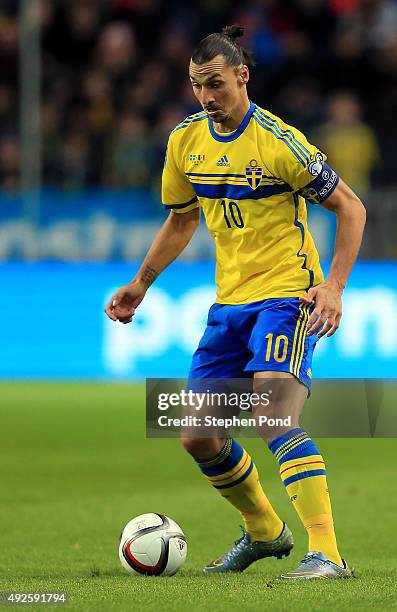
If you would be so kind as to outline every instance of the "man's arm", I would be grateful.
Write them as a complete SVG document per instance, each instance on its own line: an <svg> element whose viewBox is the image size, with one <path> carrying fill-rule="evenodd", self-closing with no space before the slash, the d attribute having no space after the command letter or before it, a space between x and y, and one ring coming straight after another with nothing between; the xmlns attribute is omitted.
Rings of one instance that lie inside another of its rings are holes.
<svg viewBox="0 0 397 612"><path fill-rule="evenodd" d="M334 212L337 217L337 228L334 253L330 270L325 282L309 290L306 296L301 298L301 301L308 304L314 301L315 307L308 322L308 335L312 335L322 328L317 337L332 336L338 328L342 314L342 293L354 264L357 258L362 239L366 216L365 208L361 201L347 185L340 179L338 185L329 198L322 202L322 206Z"/></svg>
<svg viewBox="0 0 397 612"><path fill-rule="evenodd" d="M135 277L129 284L122 287L114 294L104 310L111 320L127 323L131 322L136 307L142 302L147 290L157 277L170 263L176 259L189 243L195 232L200 222L200 209L196 208L188 213L176 213L172 211L155 238L144 260Z"/></svg>

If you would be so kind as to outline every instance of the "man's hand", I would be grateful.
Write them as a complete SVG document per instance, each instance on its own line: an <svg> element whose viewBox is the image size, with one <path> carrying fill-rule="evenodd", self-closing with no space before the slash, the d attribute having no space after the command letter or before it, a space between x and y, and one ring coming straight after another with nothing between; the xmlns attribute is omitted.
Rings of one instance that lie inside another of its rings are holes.
<svg viewBox="0 0 397 612"><path fill-rule="evenodd" d="M130 323L135 313L135 309L142 301L146 293L148 286L143 281L134 280L128 285L121 287L112 297L105 309L105 312L112 321L119 321L124 324Z"/></svg>
<svg viewBox="0 0 397 612"><path fill-rule="evenodd" d="M309 337L319 330L318 339L327 334L327 338L333 335L338 329L342 315L342 293L343 289L336 283L326 281L323 283L310 289L305 296L300 298L302 303L307 304L315 303L315 307L311 315L307 324Z"/></svg>

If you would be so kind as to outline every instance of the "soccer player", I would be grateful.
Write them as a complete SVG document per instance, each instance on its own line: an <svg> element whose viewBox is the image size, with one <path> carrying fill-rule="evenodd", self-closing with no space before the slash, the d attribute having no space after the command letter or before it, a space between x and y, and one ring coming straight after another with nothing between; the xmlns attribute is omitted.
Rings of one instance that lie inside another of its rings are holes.
<svg viewBox="0 0 397 612"><path fill-rule="evenodd" d="M299 425L298 419L311 386L312 354L318 338L333 335L339 327L342 311L342 293L360 248L365 220L365 209L360 200L326 163L325 156L296 129L248 99L247 88L252 57L236 40L244 31L240 26L230 26L203 39L191 57L189 74L194 93L203 110L178 124L170 135L163 174L162 195L164 205L170 212L134 279L115 293L105 310L111 319L129 323L153 281L182 251L190 241L199 223L201 208L216 245L216 270L217 298L208 315L208 326L193 357L189 379L252 377L254 390L267 379L288 379L284 396L277 401L281 411L286 402L293 417L293 427L264 438L279 465L282 482L308 535L308 553L295 570L281 574L280 579L348 578L352 575L337 547L324 460L317 445ZM245 533L228 552L205 567L206 574L243 570L257 559L273 556L280 558L289 554L293 544L292 533L273 508L260 483L255 465L246 450L233 438L193 438L185 436L182 442L210 484L241 513ZM305 199L333 211L337 218L335 249L328 277L324 280L314 242L308 230Z"/></svg>

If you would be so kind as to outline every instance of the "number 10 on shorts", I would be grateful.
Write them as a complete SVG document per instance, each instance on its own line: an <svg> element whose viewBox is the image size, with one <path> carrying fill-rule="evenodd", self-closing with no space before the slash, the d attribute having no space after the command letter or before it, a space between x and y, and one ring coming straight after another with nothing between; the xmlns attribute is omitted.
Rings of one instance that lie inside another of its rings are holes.
<svg viewBox="0 0 397 612"><path fill-rule="evenodd" d="M281 363L286 360L288 348L288 340L287 336L283 335L279 335L274 339L274 333L269 333L265 336L266 344L266 352L265 361L270 362L273 358L276 362Z"/></svg>

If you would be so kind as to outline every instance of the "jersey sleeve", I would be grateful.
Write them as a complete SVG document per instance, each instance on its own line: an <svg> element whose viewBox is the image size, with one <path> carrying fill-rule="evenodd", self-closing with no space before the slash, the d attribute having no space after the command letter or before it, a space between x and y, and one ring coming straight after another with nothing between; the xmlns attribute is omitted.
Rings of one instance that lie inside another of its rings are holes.
<svg viewBox="0 0 397 612"><path fill-rule="evenodd" d="M164 167L162 177L162 200L164 208L168 210L172 210L177 213L185 213L199 207L198 198L191 184L186 176L179 166L178 161L178 153L175 140L171 135L169 139L165 159Z"/></svg>
<svg viewBox="0 0 397 612"><path fill-rule="evenodd" d="M279 145L275 163L277 176L285 180L296 193L313 203L320 203L329 197L336 187L339 181L339 177L329 166L326 162L326 156L315 146L308 142L305 136L297 129L283 123L279 135Z"/></svg>

